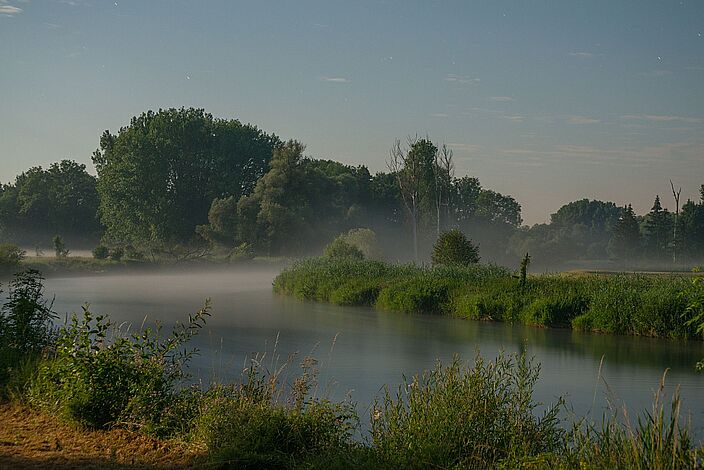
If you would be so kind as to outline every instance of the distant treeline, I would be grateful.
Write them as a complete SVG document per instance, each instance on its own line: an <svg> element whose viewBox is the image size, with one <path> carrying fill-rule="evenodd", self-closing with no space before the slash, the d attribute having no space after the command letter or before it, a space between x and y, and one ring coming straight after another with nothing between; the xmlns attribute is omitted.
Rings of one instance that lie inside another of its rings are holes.
<svg viewBox="0 0 704 470"><path fill-rule="evenodd" d="M657 197L651 213L638 217L629 207L621 208L610 202L582 200L565 205L551 217L551 223L522 228L521 207L514 198L482 187L477 177L455 175L451 148L417 137L393 144L387 160L388 171L372 175L366 167L304 157L304 144L288 141L236 120L218 119L200 109L182 108L145 112L115 134L105 131L93 156L97 179L89 174L84 166L65 159L47 169L31 168L0 188L0 241L47 246L54 235L61 235L73 249L102 243L110 247L125 247L129 253L202 253L212 249L225 253L244 252L271 256L316 254L339 233L362 226L374 230L387 259L424 259L439 232L457 227L480 246L482 259L511 264L530 251L536 267L578 260L622 261L627 264L667 262L693 263L704 258L704 184L701 201L683 203L679 215L663 210Z"/></svg>

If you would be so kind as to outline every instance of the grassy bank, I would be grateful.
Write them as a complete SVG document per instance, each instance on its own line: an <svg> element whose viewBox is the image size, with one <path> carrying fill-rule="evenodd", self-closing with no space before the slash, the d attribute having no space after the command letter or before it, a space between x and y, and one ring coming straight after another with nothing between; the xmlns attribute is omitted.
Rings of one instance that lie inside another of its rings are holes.
<svg viewBox="0 0 704 470"><path fill-rule="evenodd" d="M704 285L693 283L691 276L630 274L586 274L529 276L524 285L506 269L494 266L477 265L466 267L420 267L413 265L392 265L377 261L339 260L319 258L299 262L285 269L274 281L275 292L303 299L329 302L341 305L373 306L380 309L399 312L440 314L471 319L514 322L543 327L561 327L594 332L676 338L698 338L695 325L687 325L691 316L687 309L692 299L702 295Z"/></svg>

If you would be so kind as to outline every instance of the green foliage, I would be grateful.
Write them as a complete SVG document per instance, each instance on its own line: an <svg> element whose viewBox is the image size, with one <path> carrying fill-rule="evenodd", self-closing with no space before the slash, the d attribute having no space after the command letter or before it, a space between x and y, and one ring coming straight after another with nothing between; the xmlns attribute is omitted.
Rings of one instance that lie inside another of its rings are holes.
<svg viewBox="0 0 704 470"><path fill-rule="evenodd" d="M121 261L125 254L125 252L124 248L118 246L113 248L109 250L109 254L108 255L111 260L116 261Z"/></svg>
<svg viewBox="0 0 704 470"><path fill-rule="evenodd" d="M302 371L289 388L280 377L287 364L269 373L264 372L257 360L252 360L250 366L246 369L241 384L214 387L202 398L200 411L193 430L194 438L207 446L209 458L215 462L239 468L292 468L305 467L308 461L318 459L320 455L333 455L349 451L353 446L351 438L358 421L353 405L347 402L335 403L310 396L316 380L315 361L311 358L305 358L301 365Z"/></svg>
<svg viewBox="0 0 704 470"><path fill-rule="evenodd" d="M383 255L377 240L376 233L372 230L368 228L357 228L349 230L347 233L338 236L343 239L348 243L359 249L363 254L365 259L379 260L383 259Z"/></svg>
<svg viewBox="0 0 704 470"><path fill-rule="evenodd" d="M533 388L538 377L539 368L521 357L500 355L492 364L477 356L474 367L469 368L456 358L447 366L438 363L434 369L403 383L394 395L386 388L383 398L373 406L371 421L373 446L381 461L390 467L403 468L426 468L433 466L444 468L493 468L511 459L521 459L561 450L564 432L559 427L558 413L561 402L549 407L541 419L535 416L538 405L532 400Z"/></svg>
<svg viewBox="0 0 704 470"><path fill-rule="evenodd" d="M350 243L342 236L337 236L330 244L325 247L324 254L325 257L334 259L337 258L349 258L361 260L364 259L364 254L360 249Z"/></svg>
<svg viewBox="0 0 704 470"><path fill-rule="evenodd" d="M433 265L469 265L474 263L478 263L480 258L478 249L463 233L456 229L454 229L443 233L439 236L433 247L432 259Z"/></svg>
<svg viewBox="0 0 704 470"><path fill-rule="evenodd" d="M19 265L21 261L25 258L26 252L18 246L14 244L8 243L2 243L0 246L0 268L15 267Z"/></svg>
<svg viewBox="0 0 704 470"><path fill-rule="evenodd" d="M16 381L18 375L25 379L24 374L16 374L18 370L31 370L36 360L42 351L52 344L53 336L52 321L56 316L51 309L52 305L43 298L43 279L40 273L34 270L28 270L16 274L9 285L9 292L6 300L0 309L0 385L5 385L14 375L16 385L21 386L21 381Z"/></svg>
<svg viewBox="0 0 704 470"><path fill-rule="evenodd" d="M100 198L101 219L107 230L107 238L113 241L148 247L174 243L188 243L192 237L196 226L207 223L208 211L214 199L232 196L238 199L252 191L257 181L265 172L279 138L263 132L251 125L244 125L236 120L216 119L202 109L183 108L147 112L135 117L115 135L107 131L101 136L99 148L92 157L99 177L97 188Z"/></svg>
<svg viewBox="0 0 704 470"><path fill-rule="evenodd" d="M688 300L685 314L687 319L686 326L695 328L696 334L700 336L704 337L704 277L696 277L692 282L691 290L683 296ZM697 364L697 370L704 371L704 359ZM697 268L694 272L700 272L701 270ZM703 188L703 197L704 195L704 185Z"/></svg>
<svg viewBox="0 0 704 470"><path fill-rule="evenodd" d="M386 310L409 313L438 313L480 320L517 321L531 325L549 327L570 327L579 330L660 337L690 338L698 335L694 323L688 323L687 305L695 298L688 278L680 276L628 275L606 276L589 275L579 276L544 275L531 277L530 283L523 285L505 269L489 265L419 267L414 265L393 265L375 261L320 258L299 262L284 270L274 281L274 291L303 299L323 301L346 305L367 305Z"/></svg>
<svg viewBox="0 0 704 470"><path fill-rule="evenodd" d="M55 235L52 241L53 243L56 258L66 258L71 253L66 247L63 237L59 235Z"/></svg>
<svg viewBox="0 0 704 470"><path fill-rule="evenodd" d="M74 241L93 242L98 238L100 229L97 219L98 196L96 189L96 178L87 173L85 165L69 160L63 160L53 164L46 170L40 167L33 167L16 177L14 184L4 185L0 191L0 231L7 239L29 243L42 243L54 234L62 233Z"/></svg>
<svg viewBox="0 0 704 470"><path fill-rule="evenodd" d="M71 319L59 332L54 355L40 365L37 376L30 385L28 397L31 404L56 413L70 421L91 428L103 428L120 423L136 426L146 432L161 435L170 434L179 424L178 413L188 409L189 392L178 392L176 386L184 376L184 367L196 351L184 349L186 344L204 324L209 315L209 303L189 318L188 323L177 325L169 336L161 338L159 325L156 329L148 328L131 336L122 333L105 316L92 314L86 305L81 316L73 315Z"/></svg>
<svg viewBox="0 0 704 470"><path fill-rule="evenodd" d="M107 259L110 253L110 252L109 248L103 245L98 245L92 250L92 254L95 259L101 259L99 260Z"/></svg>

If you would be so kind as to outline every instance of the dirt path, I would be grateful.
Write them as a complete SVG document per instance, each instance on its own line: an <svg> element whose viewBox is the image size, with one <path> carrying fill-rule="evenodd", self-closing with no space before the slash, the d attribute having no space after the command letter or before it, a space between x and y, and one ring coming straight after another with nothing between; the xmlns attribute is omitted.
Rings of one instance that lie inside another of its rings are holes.
<svg viewBox="0 0 704 470"><path fill-rule="evenodd" d="M198 452L178 443L153 439L139 434L123 430L99 431L82 431L62 423L56 419L17 405L7 404L0 404L0 469L19 469L42 468L68 469L103 468L123 469L146 468L195 468Z"/></svg>

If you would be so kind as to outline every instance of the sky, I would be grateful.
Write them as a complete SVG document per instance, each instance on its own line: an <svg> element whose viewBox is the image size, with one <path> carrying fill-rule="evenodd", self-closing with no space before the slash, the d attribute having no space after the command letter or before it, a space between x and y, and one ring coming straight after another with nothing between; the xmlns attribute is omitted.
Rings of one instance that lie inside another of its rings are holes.
<svg viewBox="0 0 704 470"><path fill-rule="evenodd" d="M631 203L639 214L649 210L657 193L666 207L673 208L669 179L682 189L682 199L697 199L704 173L704 1L440 0L288 0L188 0L0 0L0 181L7 183L27 168L69 158L88 164L105 128L115 132L144 110L184 106L204 108L215 116L249 122L284 139L295 138L307 145L306 155L368 166L372 172L385 170L389 149L395 139L417 134L453 148L457 175L478 176L483 186L517 198L526 224L543 223L563 204L581 198L608 200L620 205Z"/></svg>

